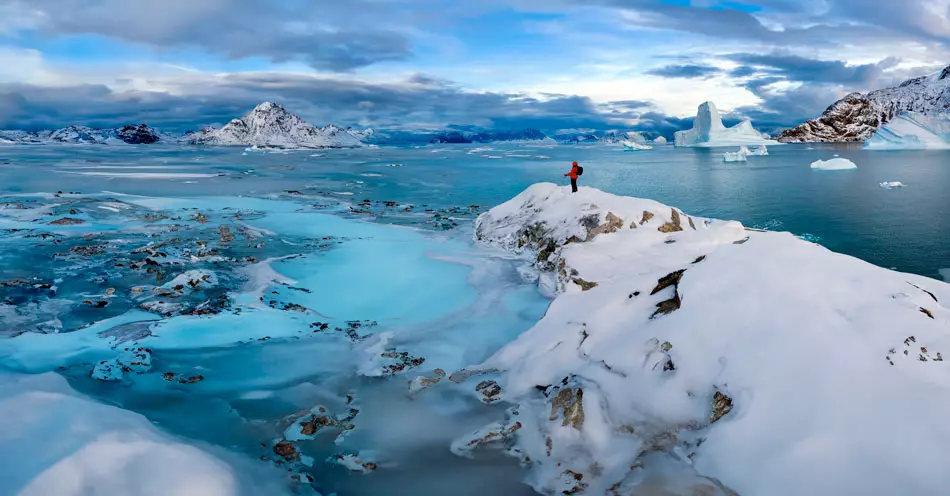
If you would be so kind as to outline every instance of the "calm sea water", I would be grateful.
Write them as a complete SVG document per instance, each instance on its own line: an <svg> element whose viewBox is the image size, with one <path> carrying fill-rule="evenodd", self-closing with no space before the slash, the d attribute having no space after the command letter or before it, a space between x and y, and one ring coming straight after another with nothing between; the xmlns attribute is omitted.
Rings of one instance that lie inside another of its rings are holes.
<svg viewBox="0 0 950 496"><path fill-rule="evenodd" d="M579 160L586 168L580 184L623 195L653 198L697 215L742 221L745 225L803 234L829 248L889 268L939 278L938 269L950 267L950 199L950 153L943 151L867 151L851 146L788 145L772 147L767 157L751 157L747 163L722 163L722 150L658 148L650 151L626 152L616 147L521 144L445 145L417 148L382 148L275 153L245 152L240 149L205 149L149 146L135 147L70 146L56 147L9 146L0 148L0 192L110 191L159 196L264 195L291 190L327 195L342 200L388 200L438 207L477 205L491 206L507 200L531 184L540 181L563 182L571 160ZM848 171L817 171L809 168L811 162L837 155L853 160L860 168ZM887 190L878 185L885 181L901 181L907 188Z"/></svg>
<svg viewBox="0 0 950 496"><path fill-rule="evenodd" d="M27 372L60 371L75 389L111 405L140 413L171 434L232 450L273 469L274 478L287 478L286 467L273 463L272 444L299 414L323 404L342 410L342 398L353 394L361 408L354 432L338 445L333 432L296 445L315 464L293 468L310 474L319 493L349 495L404 494L532 494L515 460L486 449L472 461L449 454L450 442L504 416L504 408L481 405L469 384L442 384L410 399L406 381L439 368L451 371L478 364L540 320L549 302L519 270L522 260L470 244L471 221L478 212L505 201L537 181L562 182L572 159L585 165L581 184L618 194L652 198L697 215L738 220L749 226L788 231L876 264L933 277L950 265L947 189L950 185L950 154L939 152L868 152L854 148L784 146L744 163L722 163L722 150L658 149L628 153L617 147L510 143L487 146L462 145L268 153L238 149L161 146L0 146L0 281L27 280L56 283L55 293L10 285L0 292L0 366ZM162 315L141 311L143 290L193 268L214 272L219 285L173 300L191 304L228 297L232 304L212 316ZM93 364L116 356L109 342L94 335L147 319L155 332L128 337L153 350L153 370L116 384L91 379ZM380 356L375 343L425 359L423 366L384 378L374 375ZM371 476L354 475L323 460L341 452L371 456L382 468ZM857 171L815 171L808 164L839 154L858 163ZM314 332L318 320L334 327L372 321L353 338L343 332ZM204 376L200 384L180 385L162 377L165 372ZM166 252L155 270L141 263L147 245ZM81 218L81 225L52 226L49 221L64 217ZM878 184L900 180L908 187L889 191ZM202 255L199 245L220 250L221 257ZM422 230L398 229L379 224L412 225ZM282 284L269 278L277 274L296 282Z"/></svg>

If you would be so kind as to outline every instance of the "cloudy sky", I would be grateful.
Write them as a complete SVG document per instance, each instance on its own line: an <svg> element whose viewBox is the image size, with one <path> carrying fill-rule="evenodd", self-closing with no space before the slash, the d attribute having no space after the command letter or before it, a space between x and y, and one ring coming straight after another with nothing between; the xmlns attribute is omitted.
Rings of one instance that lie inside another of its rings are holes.
<svg viewBox="0 0 950 496"><path fill-rule="evenodd" d="M104 127L143 122L174 131L229 121L264 100L273 100L313 122L415 131L450 128L630 129L654 130L666 134L688 125L699 103L710 99L733 118L751 117L758 128L789 126L816 115L847 92L874 89L938 70L950 62L950 0L181 0L0 0L0 128L40 129L76 123Z"/></svg>

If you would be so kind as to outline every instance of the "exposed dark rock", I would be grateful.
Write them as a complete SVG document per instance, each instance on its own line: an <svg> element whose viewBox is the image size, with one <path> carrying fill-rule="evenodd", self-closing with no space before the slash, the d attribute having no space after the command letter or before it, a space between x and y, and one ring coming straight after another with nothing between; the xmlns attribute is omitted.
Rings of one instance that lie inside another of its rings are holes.
<svg viewBox="0 0 950 496"><path fill-rule="evenodd" d="M84 224L83 220L68 217L64 217L50 222L51 225L77 225Z"/></svg>
<svg viewBox="0 0 950 496"><path fill-rule="evenodd" d="M651 295L654 295L667 288L671 286L677 286L681 280L684 273L685 273L686 269L682 269L671 273L659 279L656 287L652 290Z"/></svg>
<svg viewBox="0 0 950 496"><path fill-rule="evenodd" d="M152 144L161 140L157 131L149 126L144 124L138 125L127 125L115 130L117 138L129 144Z"/></svg>
<svg viewBox="0 0 950 496"><path fill-rule="evenodd" d="M712 424L718 421L733 410L733 399L720 391L716 391L713 397L713 401L712 410L709 417L709 423Z"/></svg>
<svg viewBox="0 0 950 496"><path fill-rule="evenodd" d="M483 381L476 386L476 392L480 394L482 403L493 404L501 400L502 396L502 388L494 381L488 380L490 381Z"/></svg>
<svg viewBox="0 0 950 496"><path fill-rule="evenodd" d="M921 307L920 308L920 312L932 319L936 319L935 318L931 311L925 308Z"/></svg>
<svg viewBox="0 0 950 496"><path fill-rule="evenodd" d="M580 387L561 389L551 402L551 413L550 420L556 420L559 416L562 417L562 426L570 425L576 429L581 430L585 421L583 405L583 391Z"/></svg>
<svg viewBox="0 0 950 496"><path fill-rule="evenodd" d="M604 223L596 227L589 231L587 238L588 241L601 234L609 233L613 233L623 228L623 220L611 212L608 212Z"/></svg>
<svg viewBox="0 0 950 496"><path fill-rule="evenodd" d="M656 215L651 212L647 211L644 211L639 225L643 225L649 221Z"/></svg>
<svg viewBox="0 0 950 496"><path fill-rule="evenodd" d="M582 291L588 291L598 286L598 283L594 282L589 282L584 280L580 278L575 278L571 281L581 287Z"/></svg>
<svg viewBox="0 0 950 496"><path fill-rule="evenodd" d="M679 232L684 230L681 225L681 221L680 214L674 209L672 209L671 222L666 223L660 226L658 229L659 232L666 233Z"/></svg>
<svg viewBox="0 0 950 496"><path fill-rule="evenodd" d="M282 440L274 445L273 449L274 453L288 461L292 461L299 460L300 455L293 443L285 440Z"/></svg>

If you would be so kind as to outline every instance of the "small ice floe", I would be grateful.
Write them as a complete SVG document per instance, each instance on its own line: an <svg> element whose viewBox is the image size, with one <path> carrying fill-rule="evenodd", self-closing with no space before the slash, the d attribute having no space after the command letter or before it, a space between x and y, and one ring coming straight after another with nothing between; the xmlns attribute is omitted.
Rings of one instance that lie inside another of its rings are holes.
<svg viewBox="0 0 950 496"><path fill-rule="evenodd" d="M493 155L482 155L483 158L490 159L500 159L504 158L503 156Z"/></svg>
<svg viewBox="0 0 950 496"><path fill-rule="evenodd" d="M847 159L838 157L825 161L817 160L811 164L811 169L832 171L841 170L857 169L857 165L853 162Z"/></svg>
<svg viewBox="0 0 950 496"><path fill-rule="evenodd" d="M631 151L650 150L653 148L652 146L643 144L628 140L621 141L626 151Z"/></svg>
<svg viewBox="0 0 950 496"><path fill-rule="evenodd" d="M384 177L384 175L383 174L373 173L361 173L360 176L365 177L376 178L380 177Z"/></svg>
<svg viewBox="0 0 950 496"><path fill-rule="evenodd" d="M401 163L391 163L386 165L388 166L386 167L402 167L405 165Z"/></svg>
<svg viewBox="0 0 950 496"><path fill-rule="evenodd" d="M747 154L743 153L740 148L740 151L734 152L727 152L723 154L723 162L747 162Z"/></svg>
<svg viewBox="0 0 950 496"><path fill-rule="evenodd" d="M888 182L886 181L879 184L881 188L887 189L891 189L902 188L906 186L901 182L899 181L892 181Z"/></svg>
<svg viewBox="0 0 950 496"><path fill-rule="evenodd" d="M768 149L767 149L766 145L760 145L748 151L747 155L758 156L765 156L769 155Z"/></svg>
<svg viewBox="0 0 950 496"><path fill-rule="evenodd" d="M355 193L351 192L346 191L342 192L334 192L332 193L336 195L347 196L351 196Z"/></svg>

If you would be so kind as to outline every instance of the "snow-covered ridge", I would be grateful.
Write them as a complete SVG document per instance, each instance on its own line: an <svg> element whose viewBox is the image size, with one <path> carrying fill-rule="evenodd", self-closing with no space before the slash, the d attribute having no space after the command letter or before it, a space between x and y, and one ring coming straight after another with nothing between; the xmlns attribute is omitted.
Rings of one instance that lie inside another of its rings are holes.
<svg viewBox="0 0 950 496"><path fill-rule="evenodd" d="M0 143L38 144L51 143L84 144L148 144L173 141L172 138L145 124L128 125L112 129L97 129L84 126L69 126L53 131L26 132L22 131L0 131Z"/></svg>
<svg viewBox="0 0 950 496"><path fill-rule="evenodd" d="M233 120L220 129L205 128L198 132L185 136L182 141L189 144L229 146L264 146L288 148L352 148L362 146L361 136L357 136L346 130L331 124L321 128L312 125L273 102L263 102L243 117Z"/></svg>
<svg viewBox="0 0 950 496"><path fill-rule="evenodd" d="M699 106L693 126L691 130L678 131L674 134L675 146L682 147L708 147L777 144L777 142L769 140L768 136L755 130L748 119L730 128L725 127L714 103L707 101Z"/></svg>
<svg viewBox="0 0 950 496"><path fill-rule="evenodd" d="M873 91L866 94L852 93L831 105L821 116L781 133L777 139L783 142L862 142L867 140L883 125L900 115L908 112L930 115L948 112L950 108L950 65L938 73L908 80L897 86Z"/></svg>
<svg viewBox="0 0 950 496"><path fill-rule="evenodd" d="M950 365L942 356L950 350L950 284L881 268L782 233L747 229L738 223L699 218L650 200L620 197L585 187L576 194L554 184L537 184L477 219L476 240L529 255L541 274L541 285L557 295L542 321L471 372L493 371L510 406L507 419L474 433L464 446L500 443L529 470L528 483L543 494L724 494L815 495L860 494L942 494L950 479L940 457L950 439L950 427L942 416L950 407Z"/></svg>

